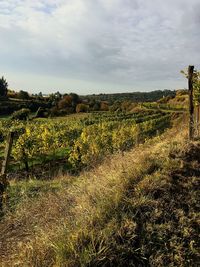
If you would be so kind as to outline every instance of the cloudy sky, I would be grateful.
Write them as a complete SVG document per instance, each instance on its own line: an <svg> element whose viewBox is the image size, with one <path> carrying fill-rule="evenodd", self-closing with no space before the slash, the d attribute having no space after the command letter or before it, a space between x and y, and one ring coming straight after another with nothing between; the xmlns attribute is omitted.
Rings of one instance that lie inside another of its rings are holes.
<svg viewBox="0 0 200 267"><path fill-rule="evenodd" d="M59 91L65 93L73 91L80 94L137 91L145 91L168 88L173 89L187 86L186 80L180 75L180 70L193 63L197 68L200 68L200 0L65 0L0 0L0 76L4 75L8 81L11 88L18 90L22 89L34 93L41 91L45 93Z"/></svg>

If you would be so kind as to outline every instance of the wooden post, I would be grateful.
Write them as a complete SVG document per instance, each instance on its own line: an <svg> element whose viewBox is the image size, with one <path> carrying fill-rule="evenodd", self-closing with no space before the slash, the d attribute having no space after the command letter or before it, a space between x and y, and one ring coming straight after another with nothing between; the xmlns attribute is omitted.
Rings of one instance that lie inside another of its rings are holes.
<svg viewBox="0 0 200 267"><path fill-rule="evenodd" d="M5 149L5 153L4 160L2 166L1 175L5 175L7 171L8 164L9 158L11 151L13 141L14 133L15 132L10 132L8 135Z"/></svg>
<svg viewBox="0 0 200 267"><path fill-rule="evenodd" d="M199 138L199 133L200 119L200 103L198 106L198 136Z"/></svg>
<svg viewBox="0 0 200 267"><path fill-rule="evenodd" d="M200 108L199 103L196 108L196 131L197 131L196 135L199 136L199 114Z"/></svg>
<svg viewBox="0 0 200 267"><path fill-rule="evenodd" d="M6 189L7 185L8 184L6 175L7 171L8 164L11 151L13 141L14 133L15 132L10 132L8 136L5 149L5 153L4 160L2 166L0 177L0 211L2 210L3 206L3 196Z"/></svg>
<svg viewBox="0 0 200 267"><path fill-rule="evenodd" d="M188 69L188 85L189 101L189 138L191 141L194 137L194 111L193 94L193 84L192 80L193 78L193 74L194 66L189 66Z"/></svg>

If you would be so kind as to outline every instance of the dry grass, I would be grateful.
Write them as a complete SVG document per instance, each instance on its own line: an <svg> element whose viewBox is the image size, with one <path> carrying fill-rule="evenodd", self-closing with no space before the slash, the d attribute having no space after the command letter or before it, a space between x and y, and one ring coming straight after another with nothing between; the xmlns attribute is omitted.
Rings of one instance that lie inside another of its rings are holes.
<svg viewBox="0 0 200 267"><path fill-rule="evenodd" d="M83 173L78 177L59 177L52 182L53 186L44 181L37 185L37 180L23 190L13 211L6 215L0 224L0 252L1 266L50 266L54 267L77 266L194 266L189 253L194 257L197 263L196 239L190 241L185 247L180 241L186 237L179 236L174 227L176 227L170 213L175 212L174 216L179 218L184 228L179 229L181 234L196 236L193 232L192 223L197 221L197 212L190 208L190 224L181 207L177 207L176 198L171 202L172 178L171 173L183 166L183 160L172 156L177 151L181 156L180 148L185 151L185 131L180 132L180 127L169 131L160 137L155 138L127 153L115 155L111 158L107 158L103 164L94 170ZM196 196L191 183L192 196L188 195L189 201ZM169 235L174 233L174 237L170 238ZM197 179L193 178L194 184Z"/></svg>

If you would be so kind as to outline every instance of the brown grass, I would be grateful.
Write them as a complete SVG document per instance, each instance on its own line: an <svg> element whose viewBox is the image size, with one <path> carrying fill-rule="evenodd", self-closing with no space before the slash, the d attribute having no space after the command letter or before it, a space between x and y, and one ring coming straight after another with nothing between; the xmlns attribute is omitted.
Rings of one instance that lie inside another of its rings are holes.
<svg viewBox="0 0 200 267"><path fill-rule="evenodd" d="M174 128L161 136L153 139L127 153L118 154L106 159L102 165L91 171L83 173L78 177L60 177L51 182L56 184L56 190L52 190L51 186L44 183L42 188L35 186L36 181L30 181L39 192L30 195L33 186L28 186L29 190L20 191L20 200L12 212L8 212L0 224L0 260L1 266L57 266L165 266L193 266L192 256L197 263L197 247L194 230L192 224L197 224L197 211L193 210L196 204L195 200L189 209L190 223L182 208L178 206L178 201L184 201L182 193L183 187L191 187L191 196L187 190L188 201L196 197L196 192L193 187L193 183L197 183L197 178L193 177L193 182L188 184L185 180L181 187L174 188L174 179L172 174L177 172L186 161L173 155L177 153L182 154L188 147L186 143L185 131L180 132L180 126L178 130ZM178 223L181 223L180 233L176 231ZM183 244L188 237L188 244Z"/></svg>

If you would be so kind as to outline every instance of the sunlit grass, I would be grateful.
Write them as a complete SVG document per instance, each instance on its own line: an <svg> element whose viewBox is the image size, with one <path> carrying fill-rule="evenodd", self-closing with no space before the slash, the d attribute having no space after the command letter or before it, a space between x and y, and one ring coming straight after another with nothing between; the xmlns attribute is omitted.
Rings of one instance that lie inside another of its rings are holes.
<svg viewBox="0 0 200 267"><path fill-rule="evenodd" d="M14 181L10 184L7 215L0 225L1 232L9 234L8 238L4 238L5 234L1 236L1 261L6 266L17 264L24 266L96 266L134 266L144 265L148 263L158 266L168 266L167 263L173 262L179 266L183 266L184 259L191 263L191 257L189 253L195 258L197 254L195 236L188 237L190 242L184 251L182 242L177 236L179 230L185 239L193 230L191 222L196 220L197 216L192 210L189 220L183 213L176 200L176 190L173 197L170 192L171 182L169 174L181 166L181 160L169 156L173 153L177 153L185 147L185 140L178 130L172 130L160 137L156 137L143 145L139 145L132 151L121 154L117 154L105 160L105 162L92 171L83 173L77 177L59 177L51 181L39 181L34 179L20 182ZM176 229L172 218L177 213L184 225ZM171 210L166 210L168 200L172 200ZM195 197L195 192L190 182L191 196ZM174 239L168 236L174 234ZM5 248L9 241L9 247ZM14 230L11 225L15 225Z"/></svg>

